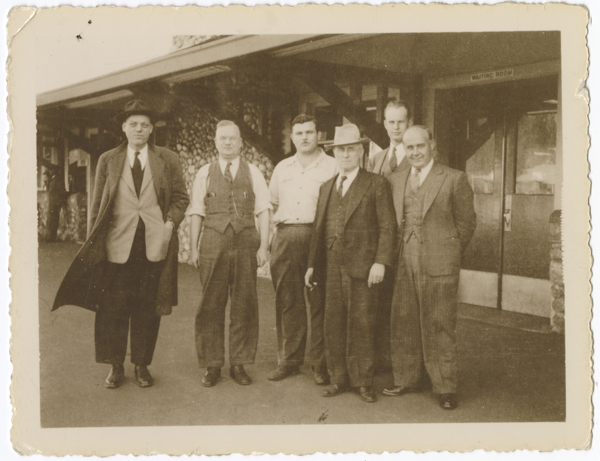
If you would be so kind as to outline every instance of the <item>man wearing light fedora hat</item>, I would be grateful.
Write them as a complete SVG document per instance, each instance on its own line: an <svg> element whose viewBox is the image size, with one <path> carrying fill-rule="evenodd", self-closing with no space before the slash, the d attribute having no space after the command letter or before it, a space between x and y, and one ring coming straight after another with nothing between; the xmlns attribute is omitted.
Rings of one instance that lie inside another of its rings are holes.
<svg viewBox="0 0 600 461"><path fill-rule="evenodd" d="M353 387L363 401L374 402L376 398L371 388L375 362L374 341L378 287L384 278L386 267L393 265L396 234L396 220L389 183L384 177L364 170L359 166L364 154L363 144L369 139L361 138L358 127L352 123L336 128L333 144L324 146L333 150L338 165L339 173L321 186L309 255L308 269L305 276L305 283L309 289L318 284L325 285L326 292L324 330L327 361L332 383L321 392L323 397L333 397Z"/></svg>
<svg viewBox="0 0 600 461"><path fill-rule="evenodd" d="M176 230L182 220L189 201L179 160L175 153L147 142L153 129L154 113L143 101L135 100L128 103L116 118L127 138L126 142L100 156L98 161L91 212L91 232L66 274L55 299L53 310L64 305L80 306L96 312L95 327L96 362L112 365L104 384L108 388L118 388L124 381L124 363L127 350L128 332L130 336L131 361L135 366L135 379L140 387L152 387L153 379L148 369L153 357L161 316L170 314L172 306L177 305L177 270L178 238Z"/></svg>

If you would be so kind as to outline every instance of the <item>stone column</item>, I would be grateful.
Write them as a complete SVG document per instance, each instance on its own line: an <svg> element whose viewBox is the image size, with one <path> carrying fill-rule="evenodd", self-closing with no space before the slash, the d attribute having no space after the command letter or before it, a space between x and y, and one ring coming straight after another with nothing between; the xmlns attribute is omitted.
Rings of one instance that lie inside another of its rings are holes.
<svg viewBox="0 0 600 461"><path fill-rule="evenodd" d="M550 265L549 274L551 286L551 322L552 330L558 333L564 333L564 323L565 303L562 256L561 223L561 210L555 210L550 217L549 224L549 237L551 246L550 255Z"/></svg>

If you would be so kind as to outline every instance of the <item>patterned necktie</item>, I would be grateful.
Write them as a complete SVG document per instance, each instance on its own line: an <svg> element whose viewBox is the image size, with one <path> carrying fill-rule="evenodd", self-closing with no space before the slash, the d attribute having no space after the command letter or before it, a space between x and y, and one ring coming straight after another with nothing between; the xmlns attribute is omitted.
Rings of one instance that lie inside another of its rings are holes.
<svg viewBox="0 0 600 461"><path fill-rule="evenodd" d="M135 158L134 163L132 169L132 175L136 193L139 199L142 184L143 176L143 171L141 166L141 162L139 158L140 152L136 150L135 154Z"/></svg>
<svg viewBox="0 0 600 461"><path fill-rule="evenodd" d="M419 169L415 169L414 173L411 175L410 180L410 185L413 191L417 192L420 186L420 174L421 170Z"/></svg>
<svg viewBox="0 0 600 461"><path fill-rule="evenodd" d="M392 172L393 172L397 169L398 165L397 158L395 151L396 147L390 148L390 153L389 166Z"/></svg>
<svg viewBox="0 0 600 461"><path fill-rule="evenodd" d="M343 185L344 181L348 178L346 176L342 176L341 179L339 186L337 191L339 199L342 199L343 195Z"/></svg>
<svg viewBox="0 0 600 461"><path fill-rule="evenodd" d="M233 183L233 177L231 171L232 162L227 162L226 168L224 174L225 179L228 181L230 185Z"/></svg>

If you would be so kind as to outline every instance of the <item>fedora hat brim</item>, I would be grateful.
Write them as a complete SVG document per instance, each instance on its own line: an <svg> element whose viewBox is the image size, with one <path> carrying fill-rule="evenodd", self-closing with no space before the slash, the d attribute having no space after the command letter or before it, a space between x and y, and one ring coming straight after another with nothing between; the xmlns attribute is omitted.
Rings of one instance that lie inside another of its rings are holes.
<svg viewBox="0 0 600 461"><path fill-rule="evenodd" d="M115 121L120 125L127 120L127 118L133 115L144 115L150 118L153 124L156 118L156 113L151 110L147 110L141 109L139 110L124 111L118 114L114 117Z"/></svg>
<svg viewBox="0 0 600 461"><path fill-rule="evenodd" d="M330 149L336 147L340 147L355 144L362 144L370 142L370 138L360 138L359 140L351 142L340 143L334 144L336 143L327 144L327 143L323 145L324 150L325 149Z"/></svg>

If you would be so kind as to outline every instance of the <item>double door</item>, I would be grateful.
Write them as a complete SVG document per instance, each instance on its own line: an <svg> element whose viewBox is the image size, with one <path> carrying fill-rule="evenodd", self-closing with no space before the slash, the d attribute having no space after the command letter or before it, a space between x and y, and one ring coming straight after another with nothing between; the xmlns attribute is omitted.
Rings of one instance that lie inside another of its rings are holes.
<svg viewBox="0 0 600 461"><path fill-rule="evenodd" d="M477 230L462 259L461 296L463 302L545 316L549 315L549 280L550 246L548 236L548 220L554 209L555 177L557 146L558 81L556 76L447 90L438 90L436 94L436 136L440 160L452 167L465 171L475 195L475 208L478 220Z"/></svg>

